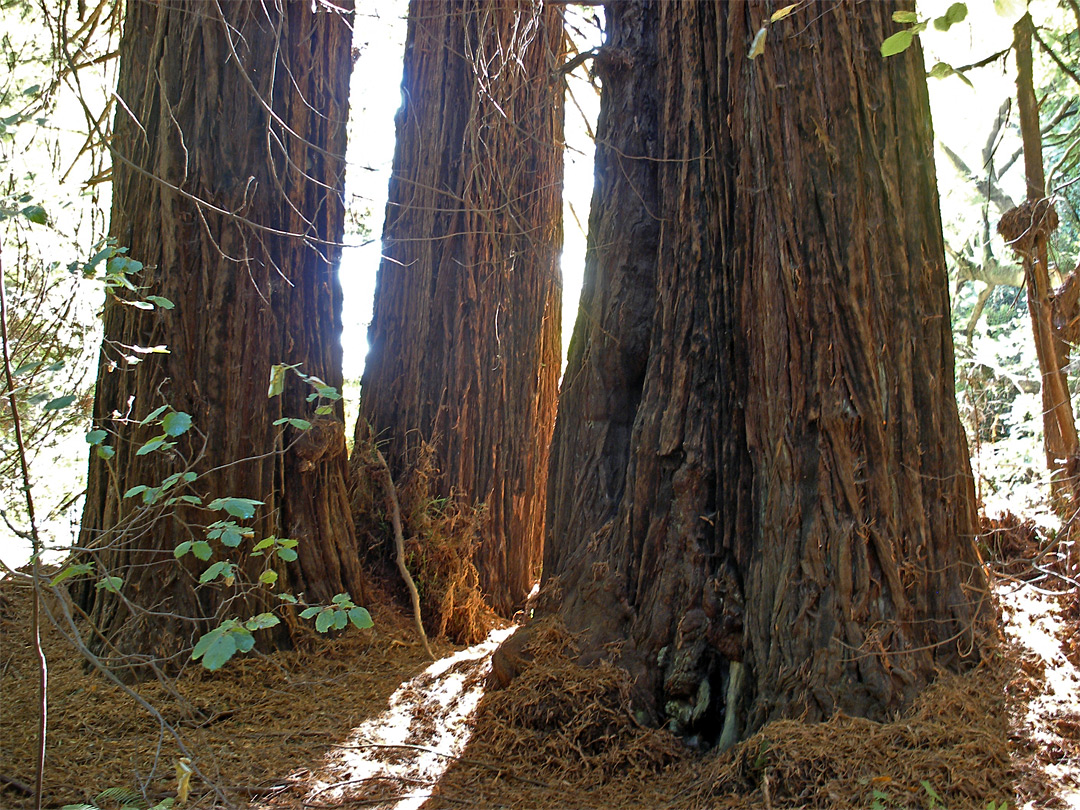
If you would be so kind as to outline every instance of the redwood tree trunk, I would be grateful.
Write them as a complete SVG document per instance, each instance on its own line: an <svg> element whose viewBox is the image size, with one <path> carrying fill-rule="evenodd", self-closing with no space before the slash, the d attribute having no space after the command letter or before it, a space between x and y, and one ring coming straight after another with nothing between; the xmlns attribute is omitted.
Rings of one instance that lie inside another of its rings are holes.
<svg viewBox="0 0 1080 810"><path fill-rule="evenodd" d="M817 3L770 27L763 57L748 59L751 41L774 7L764 2L663 3L635 1L608 6L609 38L597 63L604 81L590 254L582 305L565 379L552 451L542 611L560 613L591 659L618 640L619 659L635 677L635 699L656 721L725 746L775 717L821 719L838 711L880 719L905 706L941 666L957 667L976 657L971 625L985 610L985 589L972 546L976 504L954 396L951 334L926 85L919 50L885 61L877 50L892 29L890 3Z"/></svg>
<svg viewBox="0 0 1080 810"><path fill-rule="evenodd" d="M84 588L82 598L107 642L95 637L96 650L165 658L176 655L223 617L243 618L278 602L267 589L248 590L240 601L225 602L242 591L240 579L231 587L198 587L197 577L209 565L188 554L181 565L172 554L179 543L206 539L205 526L230 515L188 504L144 508L141 497L122 497L134 485L158 486L169 475L189 468L200 477L170 494L202 498L241 497L263 502L252 521L235 521L254 530L254 538L233 551L214 541L212 561L237 557L246 576L256 577L267 558L246 556L250 543L271 535L299 540L297 562L280 566L278 588L320 603L345 590L361 600L363 585L347 496L342 408L317 423L318 452L312 451L313 436L271 424L280 417L315 419L308 386L292 376L280 397L267 399L272 364L288 363L336 388L341 386L341 295L335 265L343 232L343 182L351 38L351 12L313 8L312 3L153 3L129 0L121 48L120 99L114 138L114 192L111 235L146 267L133 278L141 293L168 298L176 308L147 311L132 305L133 293L110 295L105 307L104 340L94 410L95 426L109 430L116 455L108 464L92 454L81 544L97 560L97 574L120 576L124 582L120 598L103 589ZM136 453L160 428L136 423L163 403L192 416L194 426L171 452ZM168 354L140 354L129 347L168 346Z"/></svg>
<svg viewBox="0 0 1080 810"><path fill-rule="evenodd" d="M554 418L559 362L562 147L562 89L558 70L563 50L561 10L517 0L413 0L410 4L401 108L397 121L397 144L383 239L384 260L379 271L361 402L361 423L369 421L378 439L387 441L386 457L397 480L405 476L424 442L432 444L438 474L434 493L486 508L483 536L476 560L482 587L495 608L506 615L523 602L537 575L541 552L548 447Z"/></svg>

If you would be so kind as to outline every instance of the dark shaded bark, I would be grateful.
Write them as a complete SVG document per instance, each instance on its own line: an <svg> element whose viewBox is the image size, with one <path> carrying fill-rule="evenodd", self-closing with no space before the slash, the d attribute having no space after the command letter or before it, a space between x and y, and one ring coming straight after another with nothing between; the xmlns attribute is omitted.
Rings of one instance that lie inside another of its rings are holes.
<svg viewBox="0 0 1080 810"><path fill-rule="evenodd" d="M975 503L965 444L953 392L953 355L926 86L920 52L883 61L877 48L892 30L890 3L818 3L770 27L764 56L747 59L754 34L774 9L768 3L627 3L608 7L609 35L600 63L604 84L586 286L562 394L552 453L542 612L557 612L580 637L585 659L615 653L636 679L635 700L657 721L726 745L775 717L821 719L838 711L880 719L901 708L943 668L974 660L973 626L986 609L984 584L974 551Z"/></svg>
<svg viewBox="0 0 1080 810"><path fill-rule="evenodd" d="M432 495L457 498L487 510L476 560L482 588L497 611L507 614L522 604L537 575L541 553L548 446L553 425L559 367L562 146L562 89L558 69L563 49L562 10L500 0L412 0L407 37L402 106L397 119L397 143L383 238L384 258L378 278L361 403L361 422L369 421L397 480L405 477L423 442L433 445L438 477Z"/></svg>
<svg viewBox="0 0 1080 810"><path fill-rule="evenodd" d="M278 602L267 589L255 589L225 607L238 588L196 587L206 563L174 561L173 548L183 541L206 539L203 527L227 514L187 505L145 507L123 494L134 485L158 486L168 475L189 468L201 476L189 486L172 491L203 498L242 497L265 502L249 524L257 541L269 535L299 540L297 562L281 566L278 588L320 603L345 590L362 600L363 584L348 503L343 421L340 405L309 436L271 424L279 417L315 418L309 387L290 375L282 396L267 399L272 364L289 363L333 386L341 387L341 296L335 265L343 232L343 188L352 16L302 3L152 3L130 0L121 44L120 99L114 138L114 192L111 235L147 268L135 278L141 294L168 297L176 309L147 311L131 306L129 293L109 296L104 313L104 338L94 410L95 425L115 432L114 475L97 455L91 457L81 544L98 563L97 573L123 577L123 600L103 590L86 589L81 598L106 639L94 638L95 651L165 658L175 655L224 616L243 618ZM165 403L192 416L195 427L171 452L136 453L160 429L133 423ZM215 545L215 560L235 557L249 577L256 577L265 560ZM129 347L167 345L169 354L139 355ZM283 625L276 640L288 641Z"/></svg>

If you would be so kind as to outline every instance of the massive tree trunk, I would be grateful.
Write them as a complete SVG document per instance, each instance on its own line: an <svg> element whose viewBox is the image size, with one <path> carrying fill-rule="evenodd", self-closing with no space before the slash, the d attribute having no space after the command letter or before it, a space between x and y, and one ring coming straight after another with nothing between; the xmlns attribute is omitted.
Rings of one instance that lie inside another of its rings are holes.
<svg viewBox="0 0 1080 810"><path fill-rule="evenodd" d="M972 625L984 611L985 590L972 545L976 504L954 396L952 343L925 80L919 50L885 61L877 50L892 29L890 4L842 2L813 5L769 27L764 56L747 58L755 33L775 8L766 2L637 2L608 7L609 38L597 62L604 83L586 286L564 382L552 451L543 593L538 612L558 613L579 637L586 659L615 652L635 678L635 699L655 720L725 745L775 717L824 718L838 711L879 719L906 705L941 666L958 667L974 658Z"/></svg>
<svg viewBox="0 0 1080 810"><path fill-rule="evenodd" d="M369 422L377 439L387 441L386 457L396 478L404 478L424 442L433 446L438 475L432 495L458 497L468 505L483 504L486 513L476 561L483 589L496 609L506 614L522 603L534 581L540 564L548 447L554 418L559 362L562 147L562 95L559 69L563 46L561 9L505 0L413 0L410 5L401 108L397 122L397 145L383 237L384 260L379 271L361 401L361 423Z"/></svg>
<svg viewBox="0 0 1080 810"><path fill-rule="evenodd" d="M87 587L81 596L104 638L95 636L95 650L164 659L176 655L224 616L243 618L278 602L266 589L244 589L242 583L258 576L267 558L246 556L251 543L269 535L299 540L297 561L279 567L278 588L321 602L344 590L361 599L363 586L347 495L343 417L339 402L331 415L315 419L310 386L291 374L280 397L266 397L273 364L301 364L299 370L337 388L341 383L341 296L335 266L343 233L343 184L351 37L351 2L316 8L310 3L153 3L130 0L121 47L120 104L114 134L114 192L111 235L146 267L131 278L140 290L109 295L94 412L95 426L108 430L116 456L107 462L92 454L81 544L97 562L97 574L122 577L121 595ZM206 525L231 516L187 503L167 504L167 496L197 496L205 506L218 497L261 500L253 520L236 522L255 531L252 539L234 550L213 542L214 560L239 559L239 577L231 587L199 587L198 575L208 565L187 554L183 564L174 559L173 549L182 542L206 540ZM192 417L194 426L171 451L136 452L162 428L138 422L164 403ZM154 487L186 468L200 477L166 492L148 507L149 494L123 497L132 486ZM311 434L272 424L284 416L317 421ZM145 310L131 303L148 295L166 297L176 308ZM168 354L144 354L131 347L167 346Z"/></svg>

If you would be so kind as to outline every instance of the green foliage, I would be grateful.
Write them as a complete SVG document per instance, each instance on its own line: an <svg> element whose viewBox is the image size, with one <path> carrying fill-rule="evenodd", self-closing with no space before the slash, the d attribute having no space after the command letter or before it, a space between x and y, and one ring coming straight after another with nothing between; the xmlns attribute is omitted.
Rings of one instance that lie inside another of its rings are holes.
<svg viewBox="0 0 1080 810"><path fill-rule="evenodd" d="M365 629L373 626L373 622L367 610L354 604L348 594L339 594L332 598L332 605L308 607L300 613L301 617L306 619L314 617L316 630L321 633L331 630L344 630L350 622L359 629Z"/></svg>
<svg viewBox="0 0 1080 810"><path fill-rule="evenodd" d="M93 804L80 803L64 805L60 810L104 810L107 805L118 806L120 810L171 810L176 800L171 797L167 797L152 805L147 802L139 792L129 788L110 788L100 792L95 796Z"/></svg>

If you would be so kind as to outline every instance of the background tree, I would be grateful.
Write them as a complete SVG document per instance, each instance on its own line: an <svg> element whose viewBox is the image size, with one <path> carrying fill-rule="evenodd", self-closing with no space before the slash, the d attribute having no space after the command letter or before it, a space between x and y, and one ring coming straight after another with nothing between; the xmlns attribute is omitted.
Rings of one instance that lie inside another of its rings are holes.
<svg viewBox="0 0 1080 810"><path fill-rule="evenodd" d="M404 479L426 442L434 448L434 495L485 508L481 542L476 557L481 586L495 608L506 615L523 602L535 579L541 555L546 466L559 376L561 288L557 265L561 246L562 125L563 115L560 63L563 50L562 9L506 0L412 0L410 7L396 148L383 239L384 260L379 270L362 392L358 438L371 425L396 479Z"/></svg>
<svg viewBox="0 0 1080 810"><path fill-rule="evenodd" d="M587 659L603 655L611 642L635 679L637 701L655 720L725 745L777 717L824 718L838 711L881 719L905 705L939 670L976 659L972 625L984 612L984 585L972 545L976 504L953 391L953 352L924 69L918 48L886 62L878 47L891 32L893 4L826 3L763 28L773 9L771 3L638 3L609 6L609 39L597 64L604 80L592 246L582 307L567 369L553 447L542 611L556 612L578 633ZM624 330L604 335L599 328L619 309ZM628 163L655 183L616 179ZM622 366L602 340L627 351ZM627 132L636 132L638 149L624 149ZM655 283L643 292L629 278ZM641 253L607 247L633 243ZM608 216L622 206L637 214ZM615 292L600 297L600 281Z"/></svg>
<svg viewBox="0 0 1080 810"><path fill-rule="evenodd" d="M233 503L236 517L259 507L250 528L256 541L268 535L299 540L297 562L280 568L281 583L312 600L327 600L342 590L361 598L362 584L345 486L346 466L340 403L312 434L273 425L281 417L315 419L307 385L291 378L279 398L266 399L273 364L295 364L330 387L341 384L341 298L335 267L343 226L342 196L351 38L350 4L240 2L192 4L132 2L127 3L114 136L112 236L136 265L120 254L108 265L114 286L104 310L104 337L94 409L95 426L110 432L114 458L92 454L81 544L98 564L97 573L122 578L120 592L86 586L80 596L100 632L95 650L164 659L184 649L225 610L266 609L267 591L237 592L243 576L257 576L266 558L242 557L235 587L199 587L200 562L187 555L185 565L173 559L176 546L206 540L206 527L227 514L202 508L216 498L247 498L265 505ZM196 428L149 452L147 442L183 426L179 416L168 425L142 422L165 404L191 417ZM184 470L200 475L192 484L178 478L167 494L193 501L171 506L157 489ZM131 487L149 488L125 498Z"/></svg>

